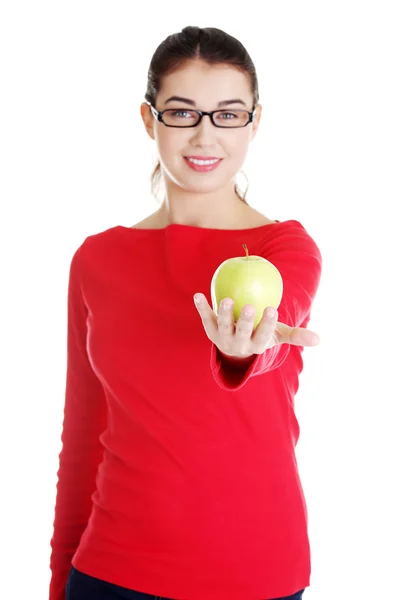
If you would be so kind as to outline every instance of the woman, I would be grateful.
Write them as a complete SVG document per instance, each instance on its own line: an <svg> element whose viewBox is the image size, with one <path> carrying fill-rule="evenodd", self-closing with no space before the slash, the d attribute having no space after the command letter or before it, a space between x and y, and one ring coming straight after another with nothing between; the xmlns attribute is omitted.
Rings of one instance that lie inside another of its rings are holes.
<svg viewBox="0 0 400 600"><path fill-rule="evenodd" d="M298 221L273 221L249 206L234 184L259 125L261 113L255 68L241 42L217 29L188 27L169 37L158 47L150 63L147 92L140 110L147 133L156 143L160 161L153 174L153 190L162 179L165 197L158 211L131 227L117 226L87 238L72 257L68 293L68 354L65 409L52 546L50 600L152 599L223 600L300 599L310 580L310 552L307 528L307 513L294 450L300 433L293 406L305 347L318 344L318 336L306 328L321 275L321 256L317 245ZM255 308L247 303L235 323L231 298L224 298L216 317L207 298L213 273L224 260L243 254L243 242L253 254L265 257L281 271L284 288L278 312L269 317L266 310L254 331Z"/></svg>

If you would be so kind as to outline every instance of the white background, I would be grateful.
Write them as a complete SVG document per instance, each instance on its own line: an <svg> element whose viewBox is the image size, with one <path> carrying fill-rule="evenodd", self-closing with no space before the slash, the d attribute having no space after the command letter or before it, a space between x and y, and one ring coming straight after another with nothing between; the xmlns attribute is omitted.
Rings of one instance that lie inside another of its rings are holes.
<svg viewBox="0 0 400 600"><path fill-rule="evenodd" d="M87 236L119 224L130 226L159 207L150 195L150 174L156 150L145 132L138 109L145 93L148 64L155 49L166 36L188 25L217 26L243 41L257 67L263 111L262 124L244 167L250 182L248 202L271 219L301 221L320 248L324 260L322 278L309 327L321 335L319 347L304 349L304 369L295 403L302 433L296 451L308 506L312 559L312 584L303 597L308 600L400 599L399 568L399 366L398 323L400 255L398 225L400 145L399 32L398 3L381 1L188 2L169 0L163 4L121 1L20 2L8 0L0 8L1 113L1 319L1 534L1 597L43 599L48 595L50 547L63 410L66 360L66 311L68 271L72 255Z"/></svg>

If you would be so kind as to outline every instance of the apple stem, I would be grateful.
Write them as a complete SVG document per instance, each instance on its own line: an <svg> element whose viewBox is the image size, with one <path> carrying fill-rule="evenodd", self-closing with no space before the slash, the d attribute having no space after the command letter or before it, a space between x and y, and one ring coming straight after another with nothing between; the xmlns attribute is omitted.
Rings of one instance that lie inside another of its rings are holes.
<svg viewBox="0 0 400 600"><path fill-rule="evenodd" d="M245 250L246 254L246 258L250 257L249 256L249 254L248 249L246 244L242 244L242 246Z"/></svg>

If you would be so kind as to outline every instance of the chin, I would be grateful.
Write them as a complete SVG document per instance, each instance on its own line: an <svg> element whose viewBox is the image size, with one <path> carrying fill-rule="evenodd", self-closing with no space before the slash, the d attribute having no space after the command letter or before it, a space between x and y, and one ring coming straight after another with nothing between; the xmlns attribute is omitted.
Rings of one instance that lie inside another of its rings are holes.
<svg viewBox="0 0 400 600"><path fill-rule="evenodd" d="M220 191L226 187L227 181L219 185L214 183L215 184L208 183L204 185L194 185L186 184L182 183L181 188L187 192L195 194L211 194Z"/></svg>
<svg viewBox="0 0 400 600"><path fill-rule="evenodd" d="M221 178L212 173L204 174L184 177L181 176L175 180L178 186L186 190L186 191L202 193L207 192L213 192L224 188L229 184L229 180L225 177Z"/></svg>

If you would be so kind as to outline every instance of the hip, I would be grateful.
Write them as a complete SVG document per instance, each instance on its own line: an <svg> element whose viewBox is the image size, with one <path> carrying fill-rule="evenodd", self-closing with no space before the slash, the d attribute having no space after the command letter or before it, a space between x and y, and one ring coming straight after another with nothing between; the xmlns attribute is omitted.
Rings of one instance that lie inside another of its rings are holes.
<svg viewBox="0 0 400 600"><path fill-rule="evenodd" d="M166 598L126 588L88 575L71 566L71 568L66 586L66 600L173 600L175 599ZM304 588L292 595L278 598L268 599L259 599L262 600L302 600L304 591Z"/></svg>

